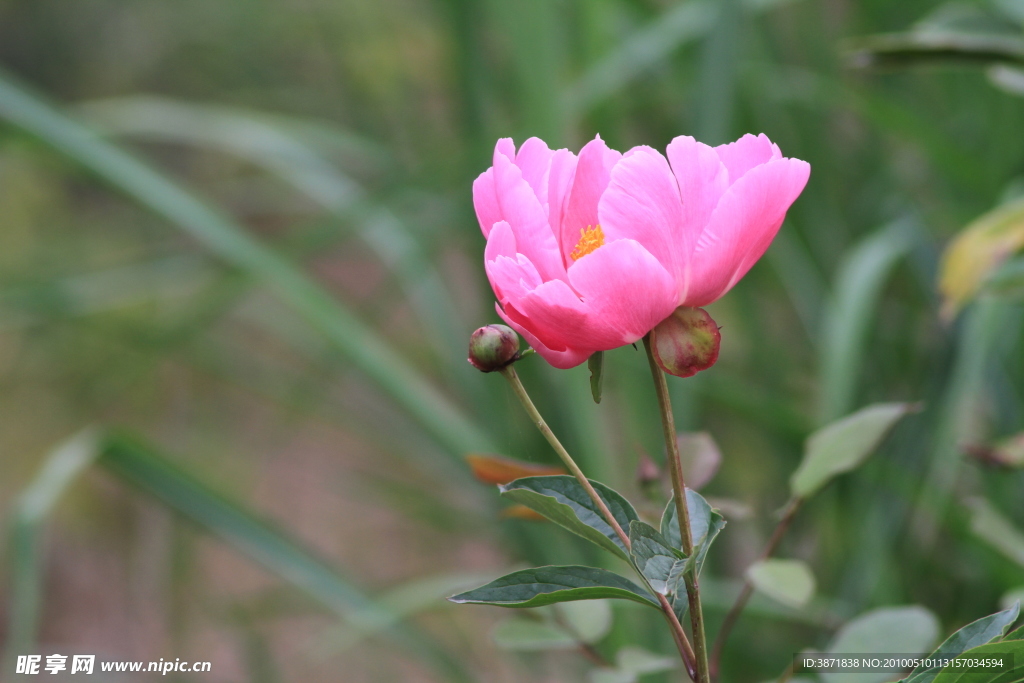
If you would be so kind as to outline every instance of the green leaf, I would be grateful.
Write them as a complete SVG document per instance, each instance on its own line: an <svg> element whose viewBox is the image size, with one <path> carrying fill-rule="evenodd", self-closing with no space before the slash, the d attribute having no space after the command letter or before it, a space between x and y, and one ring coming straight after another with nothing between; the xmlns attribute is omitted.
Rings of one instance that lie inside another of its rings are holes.
<svg viewBox="0 0 1024 683"><path fill-rule="evenodd" d="M671 602L678 617L682 620L688 608L688 597L685 585L685 574L694 569L696 577L700 575L709 548L726 523L721 514L712 508L702 496L688 487L686 491L688 512L690 519L691 537L694 543L692 555L687 558L682 574L677 580L675 586L670 586L670 591L673 595ZM669 500L661 519L661 532L671 547L681 547L681 539L674 498Z"/></svg>
<svg viewBox="0 0 1024 683"><path fill-rule="evenodd" d="M1009 258L1024 248L1024 199L1018 199L1004 204L979 217L958 233L945 250L940 266L940 290L944 298L943 315L949 320L965 305L975 298L991 277L999 275L1001 268Z"/></svg>
<svg viewBox="0 0 1024 683"><path fill-rule="evenodd" d="M849 62L856 67L899 66L922 62L948 61L980 64L1009 62L1024 63L1024 41L1015 36L996 33L968 32L948 30L940 31L936 30L872 36L850 41L847 46Z"/></svg>
<svg viewBox="0 0 1024 683"><path fill-rule="evenodd" d="M701 570L709 548L726 523L721 514L716 510L697 492L687 487L686 491L688 512L690 519L691 537L695 548L691 560L696 566L698 577ZM682 545L674 498L668 502L663 514L661 524L661 532L671 547L678 547Z"/></svg>
<svg viewBox="0 0 1024 683"><path fill-rule="evenodd" d="M512 618L499 623L493 632L492 637L497 645L503 649L513 651L540 651L549 650L572 649L579 647L580 643L573 635L558 626L531 619L521 618Z"/></svg>
<svg viewBox="0 0 1024 683"><path fill-rule="evenodd" d="M807 564L800 560L767 559L756 562L747 569L746 575L755 589L783 604L796 608L804 607L813 595L815 588L814 576Z"/></svg>
<svg viewBox="0 0 1024 683"><path fill-rule="evenodd" d="M535 607L567 601L609 598L630 600L660 609L655 597L626 578L603 569L581 566L548 566L513 572L479 588L450 597L450 601L460 604L479 604L518 608Z"/></svg>
<svg viewBox="0 0 1024 683"><path fill-rule="evenodd" d="M501 495L535 510L552 521L610 551L626 561L630 561L630 555L621 540L597 508L588 494L574 477L567 475L522 478L500 487ZM623 530L628 532L631 521L638 519L636 511L626 499L612 489L598 482L590 481L593 486Z"/></svg>
<svg viewBox="0 0 1024 683"><path fill-rule="evenodd" d="M611 669L601 668L592 670L590 677L590 683L636 683L640 676L673 670L678 668L679 662L678 658L659 655L637 647L627 646L620 649L616 654L616 667Z"/></svg>
<svg viewBox="0 0 1024 683"><path fill-rule="evenodd" d="M837 475L853 470L871 455L900 418L915 409L914 404L900 403L874 404L858 411L813 433L807 440L802 462L791 478L790 483L793 496L799 498L807 498L826 484Z"/></svg>
<svg viewBox="0 0 1024 683"><path fill-rule="evenodd" d="M1002 637L1019 615L1019 605L1015 604L1009 608L977 620L961 628L945 640L931 655L937 656L954 657L968 650L994 641ZM899 683L932 683L939 671L935 668L930 669L918 667Z"/></svg>
<svg viewBox="0 0 1024 683"><path fill-rule="evenodd" d="M685 555L678 549L671 547L663 535L644 521L635 520L630 524L629 533L632 548L631 551L636 568L647 580L654 591L663 595L667 595L674 590L677 582L687 564Z"/></svg>
<svg viewBox="0 0 1024 683"><path fill-rule="evenodd" d="M973 648L962 653L957 659L990 658L998 658L1002 656L1012 659L1012 668L1008 670L967 671L953 663L946 667L934 677L933 683L1018 683L1024 679L1024 640L991 643Z"/></svg>
<svg viewBox="0 0 1024 683"><path fill-rule="evenodd" d="M840 629L827 650L831 653L885 653L918 654L926 652L938 638L939 626L937 618L928 610L919 606L906 606L875 609L859 616ZM892 678L890 673L824 673L820 675L824 683L881 683Z"/></svg>
<svg viewBox="0 0 1024 683"><path fill-rule="evenodd" d="M386 342L325 290L286 259L260 241L223 212L217 211L146 163L105 140L89 128L67 116L15 83L13 79L0 71L0 118L25 130L86 167L205 246L213 254L254 277L313 326L442 445L460 457L468 451L495 451L489 437Z"/></svg>
<svg viewBox="0 0 1024 683"><path fill-rule="evenodd" d="M555 606L556 613L560 616L564 625L571 632L581 641L587 643L596 643L609 634L613 624L613 614L609 600L588 600L562 603Z"/></svg>
<svg viewBox="0 0 1024 683"><path fill-rule="evenodd" d="M972 533L989 544L1019 565L1024 567L1024 534L994 508L986 499L975 498L967 501L972 511L970 526Z"/></svg>
<svg viewBox="0 0 1024 683"><path fill-rule="evenodd" d="M593 398L595 403L601 403L602 393L604 351L597 351L590 356L588 360L588 368L590 372L590 385Z"/></svg>

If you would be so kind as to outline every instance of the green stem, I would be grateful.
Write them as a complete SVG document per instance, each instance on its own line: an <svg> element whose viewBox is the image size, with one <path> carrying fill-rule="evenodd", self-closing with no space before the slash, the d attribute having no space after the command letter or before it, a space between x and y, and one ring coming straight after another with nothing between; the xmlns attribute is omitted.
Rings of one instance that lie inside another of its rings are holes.
<svg viewBox="0 0 1024 683"><path fill-rule="evenodd" d="M651 346L649 334L643 339L649 362L658 400L667 452L667 459L679 524L682 550L689 557L693 552L693 545L688 508L686 501L686 487L682 470L674 419L665 375L655 361ZM710 683L707 642L697 574L695 564L693 569L684 575L690 614L697 671L696 683Z"/></svg>
<svg viewBox="0 0 1024 683"><path fill-rule="evenodd" d="M532 421L590 497L605 519L616 533L628 551L631 547L629 538L585 475L549 427L530 398L512 364L498 370L507 380ZM695 673L697 669L696 656L674 611L664 596L659 595L661 606L691 680L697 681Z"/></svg>
<svg viewBox="0 0 1024 683"><path fill-rule="evenodd" d="M631 547L628 535L622 528L608 508L605 502L597 492L579 467L554 434L531 400L512 365L507 365L499 371L507 379L532 421L559 456L565 465L584 489L618 536L627 550Z"/></svg>

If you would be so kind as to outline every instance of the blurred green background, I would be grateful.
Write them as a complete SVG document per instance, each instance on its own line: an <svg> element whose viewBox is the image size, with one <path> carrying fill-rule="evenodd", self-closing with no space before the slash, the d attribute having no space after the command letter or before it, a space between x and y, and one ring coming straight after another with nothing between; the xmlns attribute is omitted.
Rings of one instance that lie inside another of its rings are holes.
<svg viewBox="0 0 1024 683"><path fill-rule="evenodd" d="M230 0L1 0L0 15L0 498L7 536L0 554L0 638L9 652L84 652L115 660L212 660L212 674L179 674L179 681L584 681L591 664L577 652L507 653L490 638L501 609L450 605L442 597L518 566L599 561L592 549L551 525L503 517L495 489L474 480L462 457L471 452L498 453L538 463L557 461L498 376L477 374L464 360L470 331L497 319L482 267L483 240L471 206L471 181L488 166L495 138L541 136L552 146L576 149L597 133L619 150L690 134L713 145L759 131L812 166L811 180L765 259L711 312L724 330L720 362L694 379L671 380L678 425L711 432L725 456L719 474L702 492L733 509L703 579L712 634L772 528L809 432L869 402L903 400L924 402L865 467L831 485L803 510L778 555L807 560L817 576L818 597L801 611L755 600L726 649L723 681L775 679L802 647L822 648L844 620L879 605L921 604L939 616L945 633L995 610L1006 592L1024 585L1024 549L992 546L965 501L981 497L1018 527L1024 523L1024 474L963 461L961 450L1024 430L1022 307L1012 298L985 296L950 323L940 319L936 285L941 249L964 224L1024 190L1024 103L1021 71L955 63L879 69L853 69L844 58L844 39L906 29L925 16L987 16L985 30L1020 40L1024 8L1012 0L944 6L928 0ZM639 501L638 453L663 458L657 411L643 352L626 347L607 354L604 401L591 402L586 368L555 372L535 356L517 366L543 412L588 473ZM614 629L597 647L609 657L623 643L673 653L659 618L617 605Z"/></svg>

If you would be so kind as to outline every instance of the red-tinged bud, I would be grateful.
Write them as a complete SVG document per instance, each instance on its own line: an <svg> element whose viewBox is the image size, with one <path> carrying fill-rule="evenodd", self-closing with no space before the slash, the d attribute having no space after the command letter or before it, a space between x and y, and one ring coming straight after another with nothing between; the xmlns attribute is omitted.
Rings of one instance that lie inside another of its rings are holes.
<svg viewBox="0 0 1024 683"><path fill-rule="evenodd" d="M656 362L667 373L680 377L689 377L712 366L718 359L721 336L718 327L715 322L704 309L681 306L652 330L650 334L651 345Z"/></svg>
<svg viewBox="0 0 1024 683"><path fill-rule="evenodd" d="M468 362L482 372L490 372L501 369L518 358L519 344L519 338L516 332L507 326L498 324L493 324L477 329L471 336L469 346L469 353Z"/></svg>

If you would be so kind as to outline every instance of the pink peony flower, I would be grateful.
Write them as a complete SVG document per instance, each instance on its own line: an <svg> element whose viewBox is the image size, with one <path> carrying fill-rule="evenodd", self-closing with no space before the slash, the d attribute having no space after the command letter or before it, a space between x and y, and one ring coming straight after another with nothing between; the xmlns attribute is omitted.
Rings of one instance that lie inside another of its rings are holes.
<svg viewBox="0 0 1024 683"><path fill-rule="evenodd" d="M565 149L552 151L538 138L529 138L517 151L511 138L497 141L492 166L474 181L474 205L486 240L485 269L496 296L498 314L556 368L575 367L594 353L637 341L681 305L699 307L717 300L737 283L769 247L789 208L806 185L811 167L802 160L785 158L768 137L747 135L732 143L713 148L681 135L668 144L667 157L647 146L635 147L624 155L608 148L599 137L584 146L578 157Z"/></svg>

